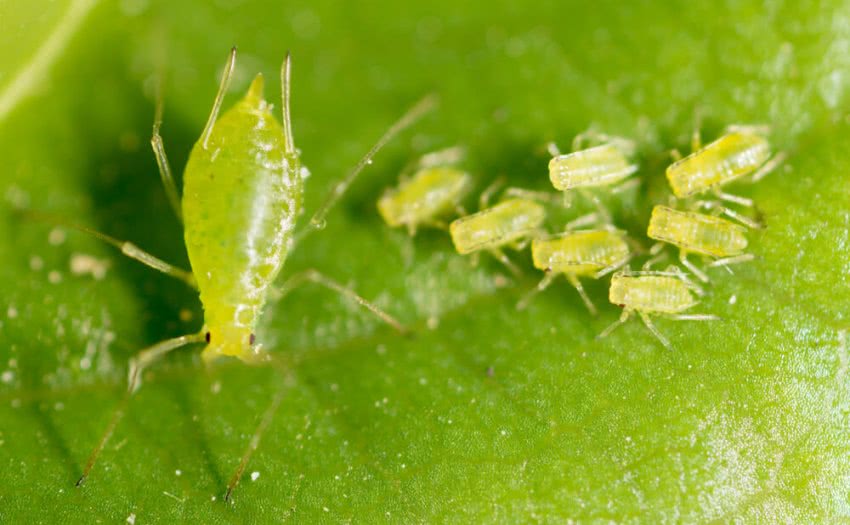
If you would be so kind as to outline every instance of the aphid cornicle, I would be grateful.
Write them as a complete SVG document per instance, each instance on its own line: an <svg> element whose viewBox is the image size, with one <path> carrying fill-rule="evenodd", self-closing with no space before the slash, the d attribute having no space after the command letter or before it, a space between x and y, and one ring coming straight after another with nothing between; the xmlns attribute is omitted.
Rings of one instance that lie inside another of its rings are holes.
<svg viewBox="0 0 850 525"><path fill-rule="evenodd" d="M615 270L628 262L631 254L630 249L622 233L616 230L601 229L597 230L573 231L547 238L536 238L532 240L531 249L534 267L547 273L539 284L516 305L520 309L525 307L533 295L546 289L558 275L564 275L576 289L590 312L595 315L597 311L594 304L587 295L578 277L599 278Z"/></svg>
<svg viewBox="0 0 850 525"><path fill-rule="evenodd" d="M784 153L771 156L769 141L755 126L730 126L726 133L711 143L701 147L698 131L694 137L694 151L689 155L676 161L666 169L666 176L672 191L677 198L683 199L703 194L710 191L719 199L750 207L753 203L751 199L725 193L720 188L725 185L746 176L750 175L753 182L760 181L785 159ZM750 227L762 227L758 223L714 201L701 201L699 205L715 209Z"/></svg>
<svg viewBox="0 0 850 525"><path fill-rule="evenodd" d="M606 222L610 222L610 215L597 196L588 190L592 188L607 187L614 187L636 172L639 167L629 159L634 155L635 144L630 140L592 132L585 132L575 137L571 153L561 154L554 142L547 145L552 156L548 166L550 181L555 189L564 192L565 203L569 198L571 190L577 190L586 198L594 203ZM596 145L582 150L582 145L586 139L592 140ZM625 188L613 188L612 191L617 192ZM624 187L629 187L626 182Z"/></svg>
<svg viewBox="0 0 850 525"><path fill-rule="evenodd" d="M450 225L450 234L456 251L462 255L488 251L515 274L520 272L510 261L501 249L506 246L522 247L532 237L538 233L545 219L545 209L540 203L527 199L509 199L475 213L455 220Z"/></svg>
<svg viewBox="0 0 850 525"><path fill-rule="evenodd" d="M700 269L687 259L689 253L693 253L716 258L709 266L723 266L752 260L755 256L743 253L747 247L746 229L740 225L719 217L693 212L678 211L662 205L656 205L653 209L647 231L648 237L677 246L680 252L679 258L682 264L701 280L707 282L709 277Z"/></svg>
<svg viewBox="0 0 850 525"><path fill-rule="evenodd" d="M391 227L406 226L410 235L414 235L420 226L447 228L444 218L458 209L463 199L472 188L472 178L468 173L454 166L462 153L457 147L445 150L431 153L422 157L419 162L416 170L410 178L404 177L397 187L387 189L378 201L377 207L382 218Z"/></svg>
<svg viewBox="0 0 850 525"><path fill-rule="evenodd" d="M668 349L672 348L669 341L659 332L650 319L655 314L675 320L718 320L719 318L710 314L685 314L681 313L699 304L694 294L701 295L702 291L685 277L678 268L674 266L663 272L655 271L621 271L613 275L609 291L610 302L624 308L620 318L596 337L604 338L616 328L627 321L636 312L651 333Z"/></svg>
<svg viewBox="0 0 850 525"><path fill-rule="evenodd" d="M83 483L119 420L128 397L139 387L144 370L168 352L192 343L206 343L202 358L208 362L222 356L231 356L250 363L264 361L265 355L255 341L255 326L271 293L282 296L301 284L312 282L351 298L399 330L404 330L398 321L352 291L314 270L297 273L276 290L274 283L296 239L295 227L302 208L303 179L298 150L294 146L289 110L290 62L288 53L281 69L283 122L279 123L271 112L272 106L263 98L263 76L257 75L243 98L219 117L219 111L234 69L236 52L234 47L224 72L221 84L206 126L192 150L184 172L184 190L181 202L159 133L162 112L159 98L151 142L169 199L184 222L186 247L192 269L191 273L172 266L130 244L82 227L77 227L119 247L123 253L145 264L181 280L198 289L204 312L204 324L199 332L165 340L142 351L130 361L126 397L112 417L105 432L90 456L77 486ZM320 228L327 213L380 148L392 137L433 107L433 97L427 97L409 111L387 131L351 172L338 182L303 233ZM280 402L279 394L270 405L228 485L225 500L229 498L273 413Z"/></svg>

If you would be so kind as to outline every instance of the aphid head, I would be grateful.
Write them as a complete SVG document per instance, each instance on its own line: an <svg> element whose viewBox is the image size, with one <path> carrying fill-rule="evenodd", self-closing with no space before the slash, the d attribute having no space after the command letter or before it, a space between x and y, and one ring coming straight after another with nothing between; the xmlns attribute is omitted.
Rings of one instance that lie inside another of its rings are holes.
<svg viewBox="0 0 850 525"><path fill-rule="evenodd" d="M247 363L256 363L265 361L267 356L263 350L262 345L256 344L256 337L249 327L233 325L207 327L205 337L207 345L202 354L204 361L209 363L223 356L235 357Z"/></svg>

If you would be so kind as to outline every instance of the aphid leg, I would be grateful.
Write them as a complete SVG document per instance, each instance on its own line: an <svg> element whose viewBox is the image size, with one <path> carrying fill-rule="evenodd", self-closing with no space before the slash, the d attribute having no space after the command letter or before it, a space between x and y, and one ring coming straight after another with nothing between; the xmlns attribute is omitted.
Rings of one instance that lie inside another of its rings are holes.
<svg viewBox="0 0 850 525"><path fill-rule="evenodd" d="M549 154L553 157L557 157L561 155L561 153L556 143L554 142L548 142L546 145L546 149Z"/></svg>
<svg viewBox="0 0 850 525"><path fill-rule="evenodd" d="M773 171L773 170L784 162L788 156L786 152L779 152L770 159L752 175L751 180L752 183L756 183Z"/></svg>
<svg viewBox="0 0 850 525"><path fill-rule="evenodd" d="M501 249L497 248L492 249L488 250L494 258L495 258L505 266L515 276L521 275L521 271L519 269L506 255Z"/></svg>
<svg viewBox="0 0 850 525"><path fill-rule="evenodd" d="M191 287L197 289L197 284L191 272L181 269L162 260L143 250L129 241L122 241L88 227L68 222L50 215L31 211L23 211L25 215L34 219L73 229L92 236L117 248L126 256L167 275L182 281Z"/></svg>
<svg viewBox="0 0 850 525"><path fill-rule="evenodd" d="M754 229L761 229L765 227L764 224L758 222L744 215L738 213L726 207L720 207L722 213L748 227Z"/></svg>
<svg viewBox="0 0 850 525"><path fill-rule="evenodd" d="M504 176L500 176L494 180L491 184L487 186L481 194L479 198L479 210L482 210L489 206L490 201L495 193L505 184L506 180Z"/></svg>
<svg viewBox="0 0 850 525"><path fill-rule="evenodd" d="M579 279L575 275L571 274L566 274L567 279L570 283L578 292L583 302L593 316L599 314L595 306L586 293Z"/></svg>
<svg viewBox="0 0 850 525"><path fill-rule="evenodd" d="M250 459L259 446L262 437L272 420L283 399L283 391L279 390L264 413L248 445L241 458L239 465L230 479L225 493L224 500L229 503L232 492L239 482Z"/></svg>
<svg viewBox="0 0 850 525"><path fill-rule="evenodd" d="M737 256L727 257L718 259L710 263L708 266L712 267L725 266L751 261L755 259L755 255L751 254L743 254Z"/></svg>
<svg viewBox="0 0 850 525"><path fill-rule="evenodd" d="M206 150L208 139L211 134L223 101L229 87L235 67L237 47L233 47L230 52L229 57L224 69L218 92L215 99L212 109L207 122L201 135L201 143Z"/></svg>
<svg viewBox="0 0 850 525"><path fill-rule="evenodd" d="M342 285L322 274L316 270L310 269L293 275L281 286L274 290L276 299L280 300L297 287L309 282L322 286L356 302L371 312L383 321L391 326L400 333L407 333L409 330L396 319L373 303L362 297L351 289Z"/></svg>
<svg viewBox="0 0 850 525"><path fill-rule="evenodd" d="M630 190L639 186L640 184L640 180L636 178L631 178L611 188L610 192L613 194L619 194Z"/></svg>
<svg viewBox="0 0 850 525"><path fill-rule="evenodd" d="M515 187L509 187L504 191L504 195L510 197L516 197L539 201L556 205L560 205L564 202L558 195L552 192L538 191Z"/></svg>
<svg viewBox="0 0 850 525"><path fill-rule="evenodd" d="M567 223L566 224L564 230L566 232L572 231L583 227L595 224L599 221L599 216L598 212L593 212L579 217Z"/></svg>
<svg viewBox="0 0 850 525"><path fill-rule="evenodd" d="M689 270L699 279L704 282L709 282L708 276L701 270L692 263L687 259L688 253L681 249L679 258L680 262Z"/></svg>
<svg viewBox="0 0 850 525"><path fill-rule="evenodd" d="M532 289L523 296L520 301L517 302L516 307L517 310L521 310L525 309L533 298L539 293L548 288L557 276L557 274L548 270L541 281Z"/></svg>
<svg viewBox="0 0 850 525"><path fill-rule="evenodd" d="M618 261L600 270L593 275L593 279L598 279L605 276L614 271L618 270L624 266L632 259L632 255L630 254L619 261Z"/></svg>
<svg viewBox="0 0 850 525"><path fill-rule="evenodd" d="M721 317L711 314L680 314L668 316L669 319L683 321L714 321L721 320Z"/></svg>
<svg viewBox="0 0 850 525"><path fill-rule="evenodd" d="M595 337L598 340L608 336L617 328L628 320L632 313L631 309L624 309L618 320L613 323L606 328L599 334Z"/></svg>
<svg viewBox="0 0 850 525"><path fill-rule="evenodd" d="M162 124L163 108L162 79L160 78L157 85L156 92L156 106L153 126L152 131L151 144L157 163L162 183L168 200L172 208L178 219L182 222L182 211L180 197L165 150L163 141L160 133L160 129Z"/></svg>
<svg viewBox="0 0 850 525"><path fill-rule="evenodd" d="M753 200L751 199L723 192L719 187L714 187L713 193L720 199L725 201L734 203L746 207L753 207Z"/></svg>
<svg viewBox="0 0 850 525"><path fill-rule="evenodd" d="M613 223L610 213L596 194L586 188L579 188L578 190L584 198L592 202L599 212L602 222L609 224Z"/></svg>
<svg viewBox="0 0 850 525"><path fill-rule="evenodd" d="M724 134L736 132L739 133L743 133L763 135L768 135L771 130L770 126L766 124L729 124L724 129Z"/></svg>
<svg viewBox="0 0 850 525"><path fill-rule="evenodd" d="M678 149L674 148L669 151L669 153L670 157L673 162L677 162L681 160L683 157L681 153Z"/></svg>
<svg viewBox="0 0 850 525"><path fill-rule="evenodd" d="M651 321L649 315L642 312L639 312L640 317L645 325L649 330L662 344L666 349L672 350L672 347L669 341L655 326Z"/></svg>
<svg viewBox="0 0 850 525"><path fill-rule="evenodd" d="M143 350L135 357L131 359L129 365L127 390L115 410L102 436L91 453L81 476L76 483L77 488L84 483L102 451L124 413L131 395L139 388L144 370L151 364L167 353L189 344L203 342L205 338L205 333L196 333L165 340Z"/></svg>
<svg viewBox="0 0 850 525"><path fill-rule="evenodd" d="M384 145L423 116L435 108L437 103L437 98L433 94L423 98L412 107L384 133L350 172L338 182L334 186L328 195L310 220L309 224L295 236L296 242L301 240L310 233L325 226L326 222L326 216L365 167L373 162L373 158Z"/></svg>
<svg viewBox="0 0 850 525"><path fill-rule="evenodd" d="M666 274L677 277L696 293L700 297L705 295L705 291L698 284L691 280L689 276L676 265L669 265L666 269Z"/></svg>

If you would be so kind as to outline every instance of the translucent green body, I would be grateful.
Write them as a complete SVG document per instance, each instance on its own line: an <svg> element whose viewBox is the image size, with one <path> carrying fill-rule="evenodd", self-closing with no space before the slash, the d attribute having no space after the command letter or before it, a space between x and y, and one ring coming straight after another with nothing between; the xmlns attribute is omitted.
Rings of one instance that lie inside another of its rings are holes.
<svg viewBox="0 0 850 525"><path fill-rule="evenodd" d="M260 351L253 343L253 333L271 285L284 264L301 206L303 186L297 154L287 154L284 129L270 111L271 107L263 98L263 77L257 76L245 97L217 119L205 145L202 137L193 148L185 169L182 207L185 226L185 241L191 265L199 287L209 341L203 355L208 360L223 355L234 356L246 361L256 360Z"/></svg>
<svg viewBox="0 0 850 525"><path fill-rule="evenodd" d="M531 248L534 266L541 270L583 276L592 276L601 270L623 262L629 255L629 248L621 235L607 230L593 230L587 231L566 233L552 239L533 239Z"/></svg>
<svg viewBox="0 0 850 525"><path fill-rule="evenodd" d="M733 132L724 135L699 150L669 166L666 171L667 179L676 197L682 198L704 192L713 187L718 187L735 179L752 173L768 160L770 153L769 143L763 136L749 132Z"/></svg>
<svg viewBox="0 0 850 525"><path fill-rule="evenodd" d="M454 245L458 253L466 254L485 249L493 249L522 240L536 232L541 226L545 218L545 209L540 203L526 199L510 199L474 214L457 219L450 224L450 234Z"/></svg>
<svg viewBox="0 0 850 525"><path fill-rule="evenodd" d="M624 179L637 171L637 166L630 163L625 154L617 147L611 144L601 145L552 158L549 163L549 171L550 181L556 189L561 191L579 187L594 187L612 185Z"/></svg>
<svg viewBox="0 0 850 525"><path fill-rule="evenodd" d="M440 218L454 211L471 188L472 184L471 177L464 171L449 167L434 167L419 170L408 180L400 184L398 188L387 191L379 200L377 206L380 214L386 223L393 227L406 225L413 233L418 225L434 224Z"/></svg>
<svg viewBox="0 0 850 525"><path fill-rule="evenodd" d="M685 212L674 210L665 206L658 205L653 208L647 233L650 238L673 244L686 251L717 257L728 257L742 254L746 248L748 243L745 234L746 228L719 217L692 212Z"/></svg>
<svg viewBox="0 0 850 525"><path fill-rule="evenodd" d="M645 313L653 313L676 314L695 306L697 303L692 292L686 283L678 278L670 276L631 276L624 274L615 274L612 278L609 294L610 302L625 308Z"/></svg>

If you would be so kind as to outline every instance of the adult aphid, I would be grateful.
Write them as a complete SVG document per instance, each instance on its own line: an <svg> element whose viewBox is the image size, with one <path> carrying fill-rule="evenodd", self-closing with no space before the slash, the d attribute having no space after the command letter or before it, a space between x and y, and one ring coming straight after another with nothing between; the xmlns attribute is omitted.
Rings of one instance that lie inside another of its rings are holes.
<svg viewBox="0 0 850 525"><path fill-rule="evenodd" d="M517 304L518 309L524 308L535 294L545 290L558 275L564 275L570 283L578 292L589 311L594 315L597 313L596 307L587 295L579 279L581 277L597 279L626 264L631 256L631 251L623 233L612 228L580 231L571 231L547 238L536 238L532 240L531 248L533 263L536 268L544 271L545 275L538 285Z"/></svg>
<svg viewBox="0 0 850 525"><path fill-rule="evenodd" d="M726 201L749 207L753 207L753 201L747 198L722 192L722 186L749 175L752 182L757 182L774 170L786 157L785 153L771 155L769 142L760 129L754 126L730 126L724 134L709 144L702 146L698 131L694 133L692 146L693 152L686 157L679 159L667 168L666 177L675 196L681 199L688 198L712 192L719 201L704 201L697 203L701 206L714 209L750 227L758 228L762 226L753 220L730 209L719 202ZM678 157L678 153L674 151L674 156Z"/></svg>
<svg viewBox="0 0 850 525"><path fill-rule="evenodd" d="M412 177L403 172L399 185L394 188L388 188L378 201L377 208L384 221L391 227L405 226L411 236L415 234L419 227L428 226L445 229L449 226L444 221L446 216L458 210L464 197L468 194L472 187L472 178L467 172L455 166L464 154L461 148L455 147L423 155L417 163Z"/></svg>
<svg viewBox="0 0 850 525"><path fill-rule="evenodd" d="M656 205L653 209L647 231L648 237L677 246L680 252L679 261L702 281L707 282L708 276L687 259L689 252L715 258L709 266L723 266L752 260L754 255L743 253L748 244L745 228L740 225L719 217L694 212L678 211L662 205Z"/></svg>
<svg viewBox="0 0 850 525"><path fill-rule="evenodd" d="M710 314L682 314L699 303L694 295L702 295L702 290L693 283L676 267L672 266L666 271L621 271L613 275L609 291L610 302L624 308L620 318L598 335L597 339L604 338L616 328L627 321L636 312L650 332L668 349L672 349L670 342L659 332L650 319L654 315L660 315L675 320L718 320L718 317Z"/></svg>
<svg viewBox="0 0 850 525"><path fill-rule="evenodd" d="M487 251L508 268L513 274L519 274L519 270L502 251L502 247L509 246L521 250L532 238L538 234L546 216L545 207L534 200L521 198L512 198L502 201L491 207L487 206L490 197L502 182L498 180L482 193L479 201L480 211L457 219L450 224L449 231L456 251L461 255L472 254Z"/></svg>
<svg viewBox="0 0 850 525"><path fill-rule="evenodd" d="M282 95L282 125L271 113L272 106L263 99L263 75L257 75L243 98L219 117L219 112L234 70L236 48L231 51L208 122L192 150L184 172L184 192L180 200L159 133L161 122L161 98L153 128L152 144L167 194L184 226L184 236L192 272L181 270L143 251L134 245L82 228L119 248L124 254L157 270L182 280L199 291L204 311L204 324L200 331L163 341L143 350L130 361L127 392L90 456L77 486L85 481L120 418L129 397L140 385L144 370L167 353L189 344L204 343L203 360L209 362L221 356L232 356L250 364L267 360L255 338L255 327L270 294L280 297L305 282L319 284L354 300L400 331L404 329L395 319L352 291L314 270L309 270L292 276L277 290L274 282L295 242L308 232L322 227L327 213L380 148L391 138L432 108L435 101L430 96L416 105L389 129L350 173L339 181L300 236L295 232L296 222L302 210L303 181L299 153L294 144L290 116L290 59L288 53L281 69ZM225 499L229 498L281 399L279 394L270 405L228 485Z"/></svg>

